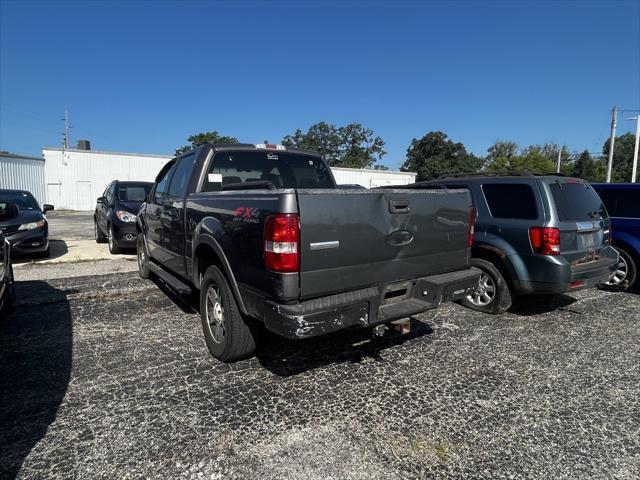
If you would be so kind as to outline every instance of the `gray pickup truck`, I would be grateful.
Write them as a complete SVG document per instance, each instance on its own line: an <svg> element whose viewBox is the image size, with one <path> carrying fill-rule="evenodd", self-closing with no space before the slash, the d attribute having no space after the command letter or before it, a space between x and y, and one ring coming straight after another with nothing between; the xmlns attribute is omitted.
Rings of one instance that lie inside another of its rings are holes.
<svg viewBox="0 0 640 480"><path fill-rule="evenodd" d="M255 348L254 332L256 322L282 336L295 339L311 337L350 327L375 327L437 307L442 302L463 299L477 288L480 271L469 266L473 227L471 200L467 190L337 189L330 169L317 153L267 144L204 145L169 162L159 173L148 199L142 206L137 219L138 236L137 249L140 274L145 279L154 273L180 294L199 293L199 303L205 339L212 356L227 362L251 355Z"/></svg>

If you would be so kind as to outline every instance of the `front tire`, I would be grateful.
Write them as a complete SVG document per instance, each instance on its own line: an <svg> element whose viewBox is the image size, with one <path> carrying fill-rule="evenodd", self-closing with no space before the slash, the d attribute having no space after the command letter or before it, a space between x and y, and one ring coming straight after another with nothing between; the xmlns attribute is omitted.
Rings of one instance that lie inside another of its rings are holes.
<svg viewBox="0 0 640 480"><path fill-rule="evenodd" d="M200 293L200 312L204 335L207 346L212 356L223 362L233 362L252 355L256 347L255 339L251 330L239 310L236 300L224 275L217 267L211 266L206 271L203 278Z"/></svg>
<svg viewBox="0 0 640 480"><path fill-rule="evenodd" d="M501 314L508 310L512 304L512 297L507 282L499 269L492 263L486 260L477 258L473 258L470 262L472 266L479 268L482 272L477 289L474 293L459 302L468 308L486 313L495 314Z"/></svg>
<svg viewBox="0 0 640 480"><path fill-rule="evenodd" d="M619 252L620 256L618 267L612 279L607 282L606 285L616 288L621 291L628 291L633 289L636 283L637 277L637 264L633 256L621 247L615 247L618 252Z"/></svg>
<svg viewBox="0 0 640 480"><path fill-rule="evenodd" d="M113 254L117 254L121 253L121 250L115 237L112 225L108 225L108 232L107 239L110 253Z"/></svg>
<svg viewBox="0 0 640 480"><path fill-rule="evenodd" d="M96 243L105 243L107 239L103 232L101 231L99 226L98 225L97 220L94 219L94 235Z"/></svg>
<svg viewBox="0 0 640 480"><path fill-rule="evenodd" d="M139 232L137 237L136 246L138 262L139 272L140 277L144 279L149 279L151 276L151 272L148 266L149 259L148 254L144 240L142 232Z"/></svg>
<svg viewBox="0 0 640 480"><path fill-rule="evenodd" d="M15 280L12 265L10 265L8 272L8 280L5 292L6 297L3 303L2 308L0 311L0 319L4 320L6 318L15 311L16 301L15 284Z"/></svg>

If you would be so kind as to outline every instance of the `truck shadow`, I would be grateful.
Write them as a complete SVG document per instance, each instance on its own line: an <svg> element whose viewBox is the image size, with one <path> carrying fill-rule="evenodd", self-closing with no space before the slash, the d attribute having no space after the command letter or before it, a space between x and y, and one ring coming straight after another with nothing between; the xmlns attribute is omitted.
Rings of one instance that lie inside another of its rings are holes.
<svg viewBox="0 0 640 480"><path fill-rule="evenodd" d="M55 288L43 281L16 282L17 298L17 312L0 323L0 478L14 478L32 449L43 437L55 419L69 383L72 363L72 321L70 307L64 291Z"/></svg>
<svg viewBox="0 0 640 480"><path fill-rule="evenodd" d="M278 376L286 377L298 374L331 364L350 363L359 363L366 359L372 359L376 361L385 361L382 355L384 350L432 333L432 328L428 325L411 317L411 331L404 335L389 331L382 337L372 338L371 330L363 329L346 330L310 339L300 340L288 340L264 331L264 337L256 356L262 366Z"/></svg>
<svg viewBox="0 0 640 480"><path fill-rule="evenodd" d="M520 297L508 312L523 316L531 316L547 313L558 309L565 310L578 300L568 295L562 294L550 295L539 295L533 294Z"/></svg>

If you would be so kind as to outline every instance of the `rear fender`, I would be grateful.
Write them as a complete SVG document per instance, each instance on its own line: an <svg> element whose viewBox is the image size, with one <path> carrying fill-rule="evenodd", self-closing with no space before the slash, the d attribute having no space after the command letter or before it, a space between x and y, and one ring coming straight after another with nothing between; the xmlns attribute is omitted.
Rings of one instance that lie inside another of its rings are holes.
<svg viewBox="0 0 640 480"><path fill-rule="evenodd" d="M500 264L508 275L507 281L513 287L513 281L529 281L530 278L528 270L520 255L510 244L500 237L493 237L490 242L485 240L482 237L474 239L474 245L472 249L472 257L483 258L491 257L500 259Z"/></svg>
<svg viewBox="0 0 640 480"><path fill-rule="evenodd" d="M198 259L196 252L200 246L205 245L211 248L217 257L218 262L213 262L213 264L222 268L231 287L241 312L246 315L247 311L236 280L228 260L221 246L217 239L225 234L224 230L219 220L213 217L204 217L196 227L193 234L192 252L191 261L192 282L199 290L201 287L201 278L198 267Z"/></svg>

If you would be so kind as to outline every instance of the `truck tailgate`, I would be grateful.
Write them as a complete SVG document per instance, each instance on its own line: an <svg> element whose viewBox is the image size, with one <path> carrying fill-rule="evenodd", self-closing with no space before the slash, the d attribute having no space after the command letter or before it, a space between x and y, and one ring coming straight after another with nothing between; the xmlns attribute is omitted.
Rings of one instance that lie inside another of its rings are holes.
<svg viewBox="0 0 640 480"><path fill-rule="evenodd" d="M467 190L298 190L298 202L301 235L300 298L310 298L331 293L348 291L368 286L386 284L465 268L468 264L467 246L471 203Z"/></svg>

